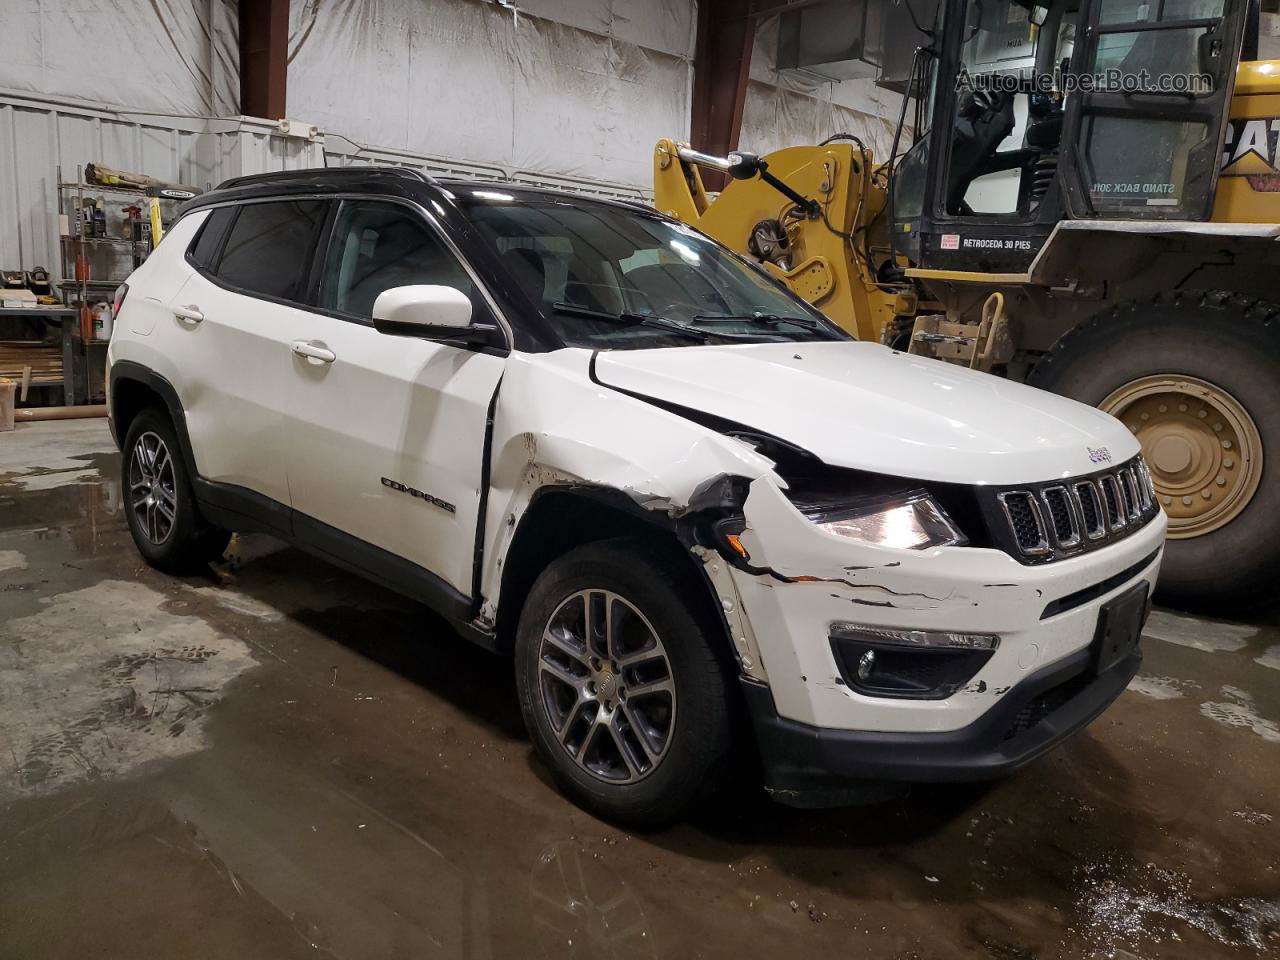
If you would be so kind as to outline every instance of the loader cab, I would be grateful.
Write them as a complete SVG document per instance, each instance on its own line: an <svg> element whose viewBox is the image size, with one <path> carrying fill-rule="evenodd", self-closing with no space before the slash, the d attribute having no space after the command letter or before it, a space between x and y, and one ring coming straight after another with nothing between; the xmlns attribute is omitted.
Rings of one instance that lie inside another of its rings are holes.
<svg viewBox="0 0 1280 960"><path fill-rule="evenodd" d="M916 54L912 80L916 109L910 147L898 157L891 183L895 244L919 269L1017 275L1026 271L1055 224L1061 219L1202 220L1210 218L1230 99L1250 0L941 0L934 28Z"/></svg>

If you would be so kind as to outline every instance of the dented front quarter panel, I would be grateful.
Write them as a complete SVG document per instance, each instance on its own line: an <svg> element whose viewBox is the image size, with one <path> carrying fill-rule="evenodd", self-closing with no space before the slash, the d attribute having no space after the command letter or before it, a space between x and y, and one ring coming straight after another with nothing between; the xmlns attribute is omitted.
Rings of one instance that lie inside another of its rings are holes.
<svg viewBox="0 0 1280 960"><path fill-rule="evenodd" d="M938 732L966 727L994 704L1001 695L1026 676L1087 646L1093 638L1099 605L1115 592L1042 621L1041 616L1050 602L1097 583L1128 568L1161 548L1166 522L1161 513L1142 530L1106 548L1042 566L1025 566L999 550L965 547L943 547L920 551L883 548L826 533L803 516L770 478L753 481L744 508L746 528L741 537L757 575L737 568L733 573L781 717L822 727L861 730ZM829 626L837 620L895 628L999 634L1001 643L989 662L965 688L945 700L901 700L856 694L841 680L829 642ZM1158 561L1144 570L1142 577L1154 586Z"/></svg>
<svg viewBox="0 0 1280 960"><path fill-rule="evenodd" d="M494 412L490 481L484 533L480 623L490 627L496 620L504 557L529 506L540 491L556 487L589 486L623 493L639 508L677 517L685 513L692 497L709 479L724 475L754 478L770 474L773 463L739 440L725 437L675 414L590 381L591 351L571 348L543 354L513 354L508 362Z"/></svg>

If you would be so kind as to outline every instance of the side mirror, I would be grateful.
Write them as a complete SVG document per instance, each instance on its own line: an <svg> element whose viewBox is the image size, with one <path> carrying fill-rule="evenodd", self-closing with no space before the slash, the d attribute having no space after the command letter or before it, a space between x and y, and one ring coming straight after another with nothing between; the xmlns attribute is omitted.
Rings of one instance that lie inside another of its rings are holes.
<svg viewBox="0 0 1280 960"><path fill-rule="evenodd" d="M441 285L407 285L387 289L378 295L373 306L372 317L375 329L385 335L415 337L429 339L455 339L487 341L496 328L487 324L472 324L472 304L467 295L455 288Z"/></svg>

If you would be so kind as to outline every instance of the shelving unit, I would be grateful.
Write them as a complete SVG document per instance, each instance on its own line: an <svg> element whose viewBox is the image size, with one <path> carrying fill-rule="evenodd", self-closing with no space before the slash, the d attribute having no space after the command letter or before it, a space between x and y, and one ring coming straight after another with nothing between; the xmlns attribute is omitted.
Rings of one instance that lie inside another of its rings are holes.
<svg viewBox="0 0 1280 960"><path fill-rule="evenodd" d="M77 165L75 180L64 180L62 167L57 167L58 214L66 219L66 232L60 232L60 279L56 284L63 300L78 319L74 326L73 355L77 374L66 378L75 387L67 393L67 403L77 403L100 398L103 378L97 368L105 363L106 341L93 339L91 312L94 304L111 302L115 290L150 253L149 214L150 198L144 189L124 186L102 186L85 182L83 168ZM120 236L121 209L128 206L138 206L141 212L135 220L149 225L141 236ZM93 221L84 217L85 205L103 200L108 236L92 236ZM168 224L181 200L160 197L163 221Z"/></svg>
<svg viewBox="0 0 1280 960"><path fill-rule="evenodd" d="M75 181L64 181L60 166L57 171L59 215L66 218L68 232L61 234L61 281L58 286L64 291L74 289L79 308L106 298L90 298L90 291L112 289L125 279L125 275L144 260L150 248L150 234L140 236L93 236L94 223L83 215L87 203L104 200L104 213L108 214L107 231L118 231L118 209L132 204L143 209L137 221L142 221L150 202L144 189L120 186L101 186L84 182L83 167L77 166ZM126 270L122 270L117 257L112 253L106 267L108 275L98 279L93 278L94 269L103 267L104 257L88 258L86 250L96 248L107 250L127 250L130 255Z"/></svg>

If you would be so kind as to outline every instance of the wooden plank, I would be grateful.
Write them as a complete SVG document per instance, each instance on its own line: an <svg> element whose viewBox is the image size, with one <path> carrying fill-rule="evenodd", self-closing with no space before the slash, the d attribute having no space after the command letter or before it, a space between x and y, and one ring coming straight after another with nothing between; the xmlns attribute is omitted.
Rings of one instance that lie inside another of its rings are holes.
<svg viewBox="0 0 1280 960"><path fill-rule="evenodd" d="M23 386L23 393L31 384L42 385L61 383L63 379L63 361L60 348L56 345L7 341L0 344L0 377L19 381Z"/></svg>

